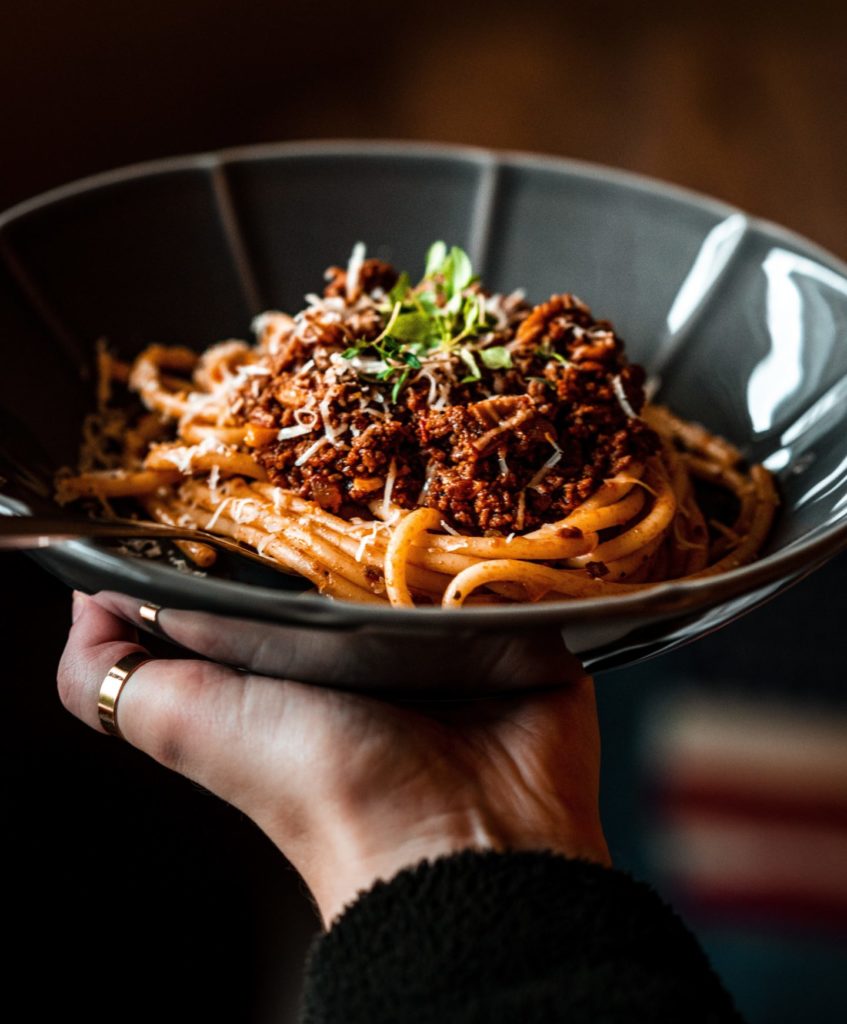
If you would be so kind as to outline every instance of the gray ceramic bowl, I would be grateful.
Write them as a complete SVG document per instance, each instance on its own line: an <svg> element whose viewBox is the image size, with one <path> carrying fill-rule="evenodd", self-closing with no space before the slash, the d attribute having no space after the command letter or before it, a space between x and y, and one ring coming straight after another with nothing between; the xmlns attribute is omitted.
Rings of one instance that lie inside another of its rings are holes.
<svg viewBox="0 0 847 1024"><path fill-rule="evenodd" d="M196 609L240 620L214 654L228 661L311 680L358 686L495 688L556 682L563 640L595 670L652 655L717 628L787 587L847 545L847 267L795 235L712 200L631 175L561 160L450 147L387 143L284 144L170 160L102 175L26 202L0 217L0 317L5 371L0 380L3 438L23 460L53 468L74 461L81 417L91 404L89 368L94 340L103 335L127 357L152 340L204 347L220 338L246 336L252 315L265 308L297 309L328 263L343 261L357 239L401 267L417 269L428 244L438 237L467 248L486 282L496 290L524 286L533 301L569 289L618 326L632 356L660 380L659 399L724 436L778 473L784 504L762 560L717 578L661 585L635 597L494 608L396 610L304 597L281 577L224 563L223 576L188 576L167 565L124 557L104 547L78 541L37 553L36 560L76 588L119 591L172 608ZM5 508L22 512L38 503L19 492Z"/></svg>

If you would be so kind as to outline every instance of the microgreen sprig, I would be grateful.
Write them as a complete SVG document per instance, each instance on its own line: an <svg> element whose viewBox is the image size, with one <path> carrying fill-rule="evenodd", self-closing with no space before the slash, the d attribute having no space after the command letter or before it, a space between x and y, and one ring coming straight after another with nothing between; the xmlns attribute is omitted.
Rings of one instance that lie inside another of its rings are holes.
<svg viewBox="0 0 847 1024"><path fill-rule="evenodd" d="M547 341L535 349L535 354L547 360L553 359L566 367L570 367L572 365L571 361L561 354L553 349Z"/></svg>
<svg viewBox="0 0 847 1024"><path fill-rule="evenodd" d="M376 380L393 382L391 399L396 402L413 369L421 369L423 357L438 349L454 352L470 372L461 382L480 381L482 374L477 357L488 370L508 369L512 365L510 353L501 345L474 349L468 344L491 329L493 319L486 308L485 297L471 286L478 281L466 252L457 246L448 248L442 240L429 247L426 257L424 276L416 287L406 272L402 273L386 297L383 309L388 318L380 335L372 340L360 339L342 353L342 358L352 360L371 351L383 365L376 373Z"/></svg>

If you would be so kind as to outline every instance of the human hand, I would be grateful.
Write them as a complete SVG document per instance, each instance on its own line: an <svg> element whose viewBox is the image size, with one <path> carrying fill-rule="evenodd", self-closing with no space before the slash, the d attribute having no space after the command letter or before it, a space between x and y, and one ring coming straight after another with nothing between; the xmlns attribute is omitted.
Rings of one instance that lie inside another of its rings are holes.
<svg viewBox="0 0 847 1024"><path fill-rule="evenodd" d="M261 827L304 877L327 925L363 890L413 864L466 848L545 849L606 864L610 862L598 814L599 738L592 680L575 667L573 682L559 689L516 697L457 702L404 704L237 671L208 660L155 660L138 667L122 689L118 713L121 732L130 743L238 807ZM66 709L100 732L97 703L101 682L112 665L137 649L138 601L118 595L101 594L91 598L75 594L73 624L59 669L59 692ZM214 648L228 620L203 613L163 610L158 621L168 637L197 649Z"/></svg>

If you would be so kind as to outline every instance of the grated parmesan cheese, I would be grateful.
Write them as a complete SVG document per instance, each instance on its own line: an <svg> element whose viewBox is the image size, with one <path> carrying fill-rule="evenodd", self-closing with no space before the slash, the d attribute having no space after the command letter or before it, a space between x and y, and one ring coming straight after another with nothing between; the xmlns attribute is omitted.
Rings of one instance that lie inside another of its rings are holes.
<svg viewBox="0 0 847 1024"><path fill-rule="evenodd" d="M333 446L338 447L341 442L339 440L340 435L346 432L349 425L344 422L338 430L332 426L329 402L329 396L327 396L319 402L318 407L324 427L326 438Z"/></svg>
<svg viewBox="0 0 847 1024"><path fill-rule="evenodd" d="M354 557L356 561L360 563L363 559L366 549L375 542L379 530L382 524L376 521L372 526L370 533L363 535L358 546Z"/></svg>
<svg viewBox="0 0 847 1024"><path fill-rule="evenodd" d="M639 418L629 402L626 393L619 375L616 374L612 379L612 385L616 396L622 409L629 419L634 419Z"/></svg>
<svg viewBox="0 0 847 1024"><path fill-rule="evenodd" d="M562 459L562 452L559 448L552 456L550 456L532 478L527 485L527 489L537 489L538 485L544 478L552 467Z"/></svg>
<svg viewBox="0 0 847 1024"><path fill-rule="evenodd" d="M390 462L389 471L387 475L382 505L382 509L383 517L387 519L390 508L391 498L397 474L396 460L393 457Z"/></svg>
<svg viewBox="0 0 847 1024"><path fill-rule="evenodd" d="M364 243L360 241L354 245L347 267L346 284L346 294L348 301L352 300L358 290L359 279L366 252L366 248Z"/></svg>
<svg viewBox="0 0 847 1024"><path fill-rule="evenodd" d="M416 501L417 506L423 504L423 500L429 491L433 478L437 470L437 465L433 459L426 464L424 483Z"/></svg>
<svg viewBox="0 0 847 1024"><path fill-rule="evenodd" d="M301 454L295 462L295 466L299 467L305 463L322 447L329 442L329 438L325 436L322 436L309 447L306 451Z"/></svg>
<svg viewBox="0 0 847 1024"><path fill-rule="evenodd" d="M205 527L205 531L212 531L227 505L232 502L232 498L224 498L218 505L215 511Z"/></svg>
<svg viewBox="0 0 847 1024"><path fill-rule="evenodd" d="M230 446L226 445L213 436L204 438L199 444L192 446L179 446L160 452L162 458L173 463L183 475L188 475L192 471L194 459L201 455L214 453L219 454L227 454L235 450Z"/></svg>
<svg viewBox="0 0 847 1024"><path fill-rule="evenodd" d="M241 524L256 518L260 511L259 505L255 500L248 498L243 498L232 501L230 513L234 521Z"/></svg>
<svg viewBox="0 0 847 1024"><path fill-rule="evenodd" d="M318 420L318 413L312 408L307 406L294 410L294 417L297 424L303 426L308 425L304 421L306 417L309 417L308 422L309 429L313 429Z"/></svg>
<svg viewBox="0 0 847 1024"><path fill-rule="evenodd" d="M260 540L256 547L256 550L259 555L264 555L265 550L270 543L276 539L272 534L268 534Z"/></svg>
<svg viewBox="0 0 847 1024"><path fill-rule="evenodd" d="M312 432L313 426L304 424L299 424L289 427L280 429L277 434L277 439L281 441L288 440L306 435Z"/></svg>

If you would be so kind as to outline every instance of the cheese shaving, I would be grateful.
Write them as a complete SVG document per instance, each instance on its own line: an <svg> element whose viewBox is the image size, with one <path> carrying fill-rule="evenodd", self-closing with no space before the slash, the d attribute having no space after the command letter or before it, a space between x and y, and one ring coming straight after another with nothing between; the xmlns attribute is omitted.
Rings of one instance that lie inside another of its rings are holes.
<svg viewBox="0 0 847 1024"><path fill-rule="evenodd" d="M357 242L354 246L347 266L346 285L346 294L349 301L354 299L358 291L359 281L360 275L366 252L366 248L364 242Z"/></svg>
<svg viewBox="0 0 847 1024"><path fill-rule="evenodd" d="M227 505L231 503L232 499L230 498L226 498L220 502L212 516L205 526L205 531L213 531L214 528Z"/></svg>
<svg viewBox="0 0 847 1024"><path fill-rule="evenodd" d="M322 447L329 442L329 438L325 436L322 436L309 447L306 451L301 454L295 462L295 466L299 467L305 463Z"/></svg>
<svg viewBox="0 0 847 1024"><path fill-rule="evenodd" d="M306 435L312 432L312 425L302 424L298 424L293 426L280 429L277 434L277 439L281 441L288 440Z"/></svg>
<svg viewBox="0 0 847 1024"><path fill-rule="evenodd" d="M536 489L552 467L562 459L562 452L559 448L553 455L549 457L532 478L527 485L527 489Z"/></svg>
<svg viewBox="0 0 847 1024"><path fill-rule="evenodd" d="M397 474L396 460L393 457L390 462L389 471L387 475L382 505L383 518L387 518L389 514L391 499Z"/></svg>
<svg viewBox="0 0 847 1024"><path fill-rule="evenodd" d="M628 418L633 419L638 418L637 414L632 407L628 399L622 382L619 375L615 375L612 379L612 385L616 396L621 407Z"/></svg>

